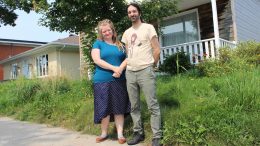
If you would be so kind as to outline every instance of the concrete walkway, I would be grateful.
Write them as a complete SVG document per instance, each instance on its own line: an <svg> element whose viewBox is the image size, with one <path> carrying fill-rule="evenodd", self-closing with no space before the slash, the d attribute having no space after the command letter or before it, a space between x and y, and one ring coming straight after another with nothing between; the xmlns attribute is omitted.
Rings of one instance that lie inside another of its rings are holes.
<svg viewBox="0 0 260 146"><path fill-rule="evenodd" d="M61 128L54 127L50 127L46 125L42 124L38 124L26 122L17 121L7 117L0 117L0 146L127 146L127 144L120 144L115 140L107 140L101 143L96 143L95 140L96 136L87 135ZM139 144L135 146L144 146L144 144Z"/></svg>

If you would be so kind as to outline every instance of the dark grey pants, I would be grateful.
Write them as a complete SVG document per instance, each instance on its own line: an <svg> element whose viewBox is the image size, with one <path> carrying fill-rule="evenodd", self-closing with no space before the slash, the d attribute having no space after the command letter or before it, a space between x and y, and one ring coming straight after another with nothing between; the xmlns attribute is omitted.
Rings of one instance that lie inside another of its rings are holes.
<svg viewBox="0 0 260 146"><path fill-rule="evenodd" d="M127 89L129 96L129 97L131 104L131 115L133 122L133 128L134 132L140 132L138 133L142 134L143 130L141 118L140 95L140 89L143 91L148 108L151 114L150 123L151 121L151 126L153 133L153 138L161 138L162 134L161 125L161 116L159 104L157 100L156 93L156 87L155 74L153 70L153 67L148 67L144 69L139 71L133 71L127 70L126 73L127 85Z"/></svg>

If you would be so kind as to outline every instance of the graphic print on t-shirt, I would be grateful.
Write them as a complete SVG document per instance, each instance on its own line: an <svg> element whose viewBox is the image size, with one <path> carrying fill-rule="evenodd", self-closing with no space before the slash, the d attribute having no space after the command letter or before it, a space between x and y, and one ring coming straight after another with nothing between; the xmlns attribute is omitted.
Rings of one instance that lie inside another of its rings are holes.
<svg viewBox="0 0 260 146"><path fill-rule="evenodd" d="M131 40L129 48L128 57L131 58L132 58L132 57L134 53L134 48L137 49L136 47L141 45L141 43L139 39L138 38L137 34L136 33L132 33L131 38Z"/></svg>

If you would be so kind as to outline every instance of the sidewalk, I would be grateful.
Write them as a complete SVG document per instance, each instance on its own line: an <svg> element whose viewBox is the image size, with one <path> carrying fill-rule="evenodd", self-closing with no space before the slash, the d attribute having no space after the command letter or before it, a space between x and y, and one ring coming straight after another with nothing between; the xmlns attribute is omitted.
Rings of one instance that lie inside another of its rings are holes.
<svg viewBox="0 0 260 146"><path fill-rule="evenodd" d="M12 119L7 117L0 117L0 146L127 146L127 144L120 144L115 140L107 140L101 143L96 143L95 140L96 136L89 135L83 134L65 129L61 128L54 127L50 127L46 125L42 124L38 124L26 122L18 121ZM144 144L139 144L135 146L144 146Z"/></svg>

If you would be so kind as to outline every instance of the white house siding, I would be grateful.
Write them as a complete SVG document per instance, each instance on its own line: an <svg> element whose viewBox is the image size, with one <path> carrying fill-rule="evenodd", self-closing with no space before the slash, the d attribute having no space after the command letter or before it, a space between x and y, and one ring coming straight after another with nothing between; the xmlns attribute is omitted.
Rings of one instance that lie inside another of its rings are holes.
<svg viewBox="0 0 260 146"><path fill-rule="evenodd" d="M24 72L25 74L24 69L24 65L26 64L24 64L26 61L27 65L31 63L32 62L32 58L30 57L26 57L24 58L20 59L22 58L20 58L7 63L3 64L4 76L4 80L12 79L11 78L12 64L17 64L18 68L19 67L18 71L18 75L17 77L21 76L25 76L29 78L31 76L28 76L32 74L28 72L30 71L28 70L27 69L28 73L27 71L25 75Z"/></svg>
<svg viewBox="0 0 260 146"><path fill-rule="evenodd" d="M70 79L80 79L80 59L79 52L67 51L62 51L60 55L60 64L61 66L60 75L66 77Z"/></svg>
<svg viewBox="0 0 260 146"><path fill-rule="evenodd" d="M55 58L56 58L56 52L49 52L51 51L47 52L41 53L26 57L16 59L12 61L8 62L4 64L3 63L4 73L4 80L12 79L11 78L12 63L13 64L17 64L17 65L19 68L18 73L18 77L20 76L24 76L28 78L33 78L37 76L36 63L36 57L39 57L37 56L48 54L49 57L48 66L49 73L47 74L50 76L56 76L57 74L57 62ZM30 70L28 70L28 74L24 74L24 70L23 70L25 63L26 63L28 67L30 63Z"/></svg>
<svg viewBox="0 0 260 146"><path fill-rule="evenodd" d="M237 40L240 41L244 41L251 40L260 41L260 0L233 0L234 2L234 9L236 25L237 33Z"/></svg>
<svg viewBox="0 0 260 146"><path fill-rule="evenodd" d="M18 63L20 62L16 60L2 65L3 67L4 74L4 78L2 79L6 80L11 79L12 64L15 64L16 62L17 66L21 65Z"/></svg>
<svg viewBox="0 0 260 146"><path fill-rule="evenodd" d="M48 63L48 77L54 77L58 75L58 71L57 70L58 66L57 59L57 52L55 51L49 51L45 53L48 54L48 60L49 58ZM43 53L42 55L44 55Z"/></svg>

